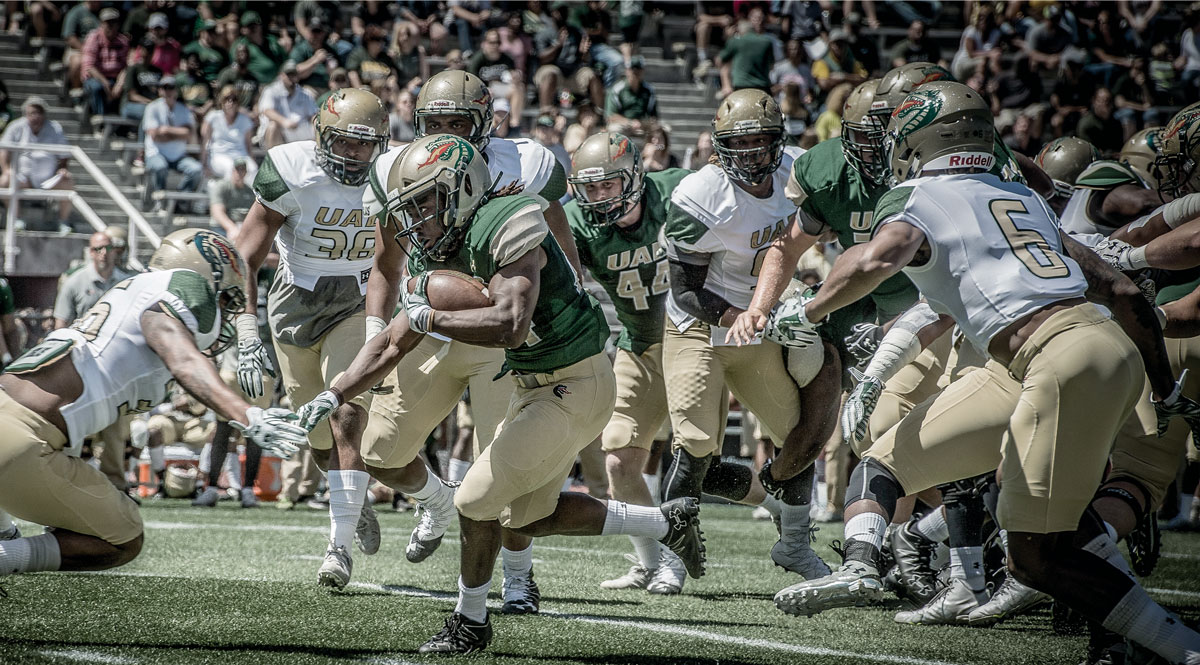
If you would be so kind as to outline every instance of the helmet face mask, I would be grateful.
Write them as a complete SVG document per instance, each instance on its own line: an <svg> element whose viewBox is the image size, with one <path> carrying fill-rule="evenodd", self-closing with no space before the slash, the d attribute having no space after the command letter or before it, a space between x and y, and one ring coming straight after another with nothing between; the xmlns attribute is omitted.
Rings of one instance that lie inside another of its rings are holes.
<svg viewBox="0 0 1200 665"><path fill-rule="evenodd" d="M713 120L712 139L714 152L723 171L733 180L746 186L757 186L769 179L782 163L784 148L784 126L783 115L776 101L765 92L755 89L742 89L729 94L720 104Z"/></svg>
<svg viewBox="0 0 1200 665"><path fill-rule="evenodd" d="M445 70L429 78L421 88L416 100L414 115L415 134L419 138L441 133L453 134L465 139L481 150L486 149L493 123L492 96L486 84L475 75L459 70ZM442 116L461 116L468 124L464 127L450 119Z"/></svg>
<svg viewBox="0 0 1200 665"><path fill-rule="evenodd" d="M871 112L876 105L874 98L879 79L872 79L861 84L848 96L843 108L841 127L841 144L844 158L864 179L875 185L881 184L886 180L887 164L883 157L883 140L887 124Z"/></svg>
<svg viewBox="0 0 1200 665"><path fill-rule="evenodd" d="M381 101L372 93L357 89L343 89L332 93L314 118L314 130L317 138L316 161L329 177L342 184L350 186L360 186L367 182L374 159L386 149L389 137L388 114Z"/></svg>
<svg viewBox="0 0 1200 665"><path fill-rule="evenodd" d="M616 223L632 211L642 199L644 188L644 177L640 155L628 138L618 133L601 133L588 138L575 153L568 181L571 186L584 218L589 224L600 227Z"/></svg>
<svg viewBox="0 0 1200 665"><path fill-rule="evenodd" d="M1158 135L1157 155L1151 167L1151 176L1158 181L1160 193L1167 194L1177 198L1190 193L1200 192L1200 102L1191 105L1176 113Z"/></svg>
<svg viewBox="0 0 1200 665"><path fill-rule="evenodd" d="M394 216L399 219L400 229L396 235L397 239L407 239L415 255L441 262L446 260L458 250L462 237L447 221L454 219L456 213L453 194L444 184L432 180L401 196L392 209Z"/></svg>

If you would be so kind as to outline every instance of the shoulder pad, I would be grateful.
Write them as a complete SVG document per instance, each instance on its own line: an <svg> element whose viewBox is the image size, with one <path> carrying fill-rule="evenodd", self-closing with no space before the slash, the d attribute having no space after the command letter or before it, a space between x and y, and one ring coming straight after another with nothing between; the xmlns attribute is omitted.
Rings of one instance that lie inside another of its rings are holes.
<svg viewBox="0 0 1200 665"><path fill-rule="evenodd" d="M1129 184L1146 187L1146 183L1128 165L1112 160L1101 160L1092 163L1081 172L1074 183L1076 187L1107 190L1125 184Z"/></svg>

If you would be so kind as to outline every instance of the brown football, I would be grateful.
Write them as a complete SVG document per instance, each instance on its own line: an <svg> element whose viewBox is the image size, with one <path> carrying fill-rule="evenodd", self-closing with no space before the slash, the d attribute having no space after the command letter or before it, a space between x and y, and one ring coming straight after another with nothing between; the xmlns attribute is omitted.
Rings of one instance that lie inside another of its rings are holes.
<svg viewBox="0 0 1200 665"><path fill-rule="evenodd" d="M489 307L492 303L486 292L484 284L468 274L451 270L432 270L426 286L427 296L431 307L436 310L457 311ZM406 285L407 292L412 293L416 283L415 278L410 278Z"/></svg>

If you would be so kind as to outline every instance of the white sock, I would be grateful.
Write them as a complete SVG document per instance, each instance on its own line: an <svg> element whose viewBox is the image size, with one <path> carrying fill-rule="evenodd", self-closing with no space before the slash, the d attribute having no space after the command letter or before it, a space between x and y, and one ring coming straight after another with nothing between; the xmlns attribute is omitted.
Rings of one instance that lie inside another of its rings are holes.
<svg viewBox="0 0 1200 665"><path fill-rule="evenodd" d="M7 512L0 510L0 531L9 531L13 529L15 525L11 517Z"/></svg>
<svg viewBox="0 0 1200 665"><path fill-rule="evenodd" d="M640 506L614 500L607 500L607 513L601 535L616 535L621 534L646 537L659 540L668 534L668 524L661 510L657 507Z"/></svg>
<svg viewBox="0 0 1200 665"><path fill-rule="evenodd" d="M430 470L426 466L427 476L425 484L420 490L407 494L413 499L424 504L431 504L444 505L445 500L453 501L453 490L447 486Z"/></svg>
<svg viewBox="0 0 1200 665"><path fill-rule="evenodd" d="M948 539L948 526L945 517L945 512L940 506L924 516L914 525L913 530L926 539L936 543L944 541Z"/></svg>
<svg viewBox="0 0 1200 665"><path fill-rule="evenodd" d="M369 475L364 471L342 470L329 470L328 476L331 529L330 538L333 545L345 547L349 550L364 503L369 482Z"/></svg>
<svg viewBox="0 0 1200 665"><path fill-rule="evenodd" d="M211 460L213 444L210 442L203 445L200 455L199 469L202 475L206 477L210 473L212 460Z"/></svg>
<svg viewBox="0 0 1200 665"><path fill-rule="evenodd" d="M662 546L658 541L651 538L636 536L629 536L641 566L649 570L656 570L659 565L659 560L661 556Z"/></svg>
<svg viewBox="0 0 1200 665"><path fill-rule="evenodd" d="M458 582L459 595L455 611L476 623L483 623L487 618L487 611L486 602L491 580L477 587L466 587L460 575Z"/></svg>
<svg viewBox="0 0 1200 665"><path fill-rule="evenodd" d="M532 568L532 544L523 550L517 551L502 547L500 551L502 560L502 570L506 578L517 577L528 575Z"/></svg>
<svg viewBox="0 0 1200 665"><path fill-rule="evenodd" d="M24 572L58 571L61 565L61 554L57 539L50 532L35 536L0 542L0 576Z"/></svg>
<svg viewBox="0 0 1200 665"><path fill-rule="evenodd" d="M987 600L985 579L983 565L983 549L981 545L971 547L956 547L950 549L950 575L952 579L962 579L975 594L980 603Z"/></svg>
<svg viewBox="0 0 1200 665"><path fill-rule="evenodd" d="M650 493L653 502L657 502L661 501L661 482L658 474L649 474L643 473L643 478ZM1186 510L1183 512L1186 514Z"/></svg>
<svg viewBox="0 0 1200 665"><path fill-rule="evenodd" d="M473 463L467 461L451 458L448 465L448 476L447 480L455 482L461 482Z"/></svg>
<svg viewBox="0 0 1200 665"><path fill-rule="evenodd" d="M1097 536L1083 547L1083 550L1102 559L1107 563L1136 581L1133 573L1124 558L1121 554L1114 539L1107 534L1102 534Z"/></svg>
<svg viewBox="0 0 1200 665"><path fill-rule="evenodd" d="M770 495L767 495L759 505L764 508L774 517L780 516L783 506L782 502Z"/></svg>
<svg viewBox="0 0 1200 665"><path fill-rule="evenodd" d="M1189 629L1177 618L1170 616L1165 609L1155 603L1141 586L1135 583L1104 620L1102 625L1109 630L1129 638L1173 663L1193 662L1200 649L1200 635Z"/></svg>
<svg viewBox="0 0 1200 665"><path fill-rule="evenodd" d="M160 447L150 447L148 455L150 462L150 468L152 472L157 473L165 470L165 456L163 447L159 446Z"/></svg>
<svg viewBox="0 0 1200 665"><path fill-rule="evenodd" d="M881 550L884 537L888 524L884 516L871 512L864 512L849 519L846 523L844 529L844 534L847 541L853 539L873 545L877 550Z"/></svg>
<svg viewBox="0 0 1200 665"><path fill-rule="evenodd" d="M697 55L698 61L703 61L708 58L707 54L707 50L704 48L697 48Z"/></svg>
<svg viewBox="0 0 1200 665"><path fill-rule="evenodd" d="M241 472L241 466L239 456L234 452L228 452L226 456L223 469L227 475L231 489L238 490L242 489Z"/></svg>

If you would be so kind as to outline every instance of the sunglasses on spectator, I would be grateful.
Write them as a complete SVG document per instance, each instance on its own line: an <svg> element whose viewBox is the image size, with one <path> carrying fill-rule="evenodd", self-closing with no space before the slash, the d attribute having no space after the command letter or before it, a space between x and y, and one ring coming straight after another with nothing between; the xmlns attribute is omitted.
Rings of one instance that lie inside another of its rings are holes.
<svg viewBox="0 0 1200 665"><path fill-rule="evenodd" d="M115 251L115 248L112 244L100 246L89 247L90 252L99 253L105 251Z"/></svg>

